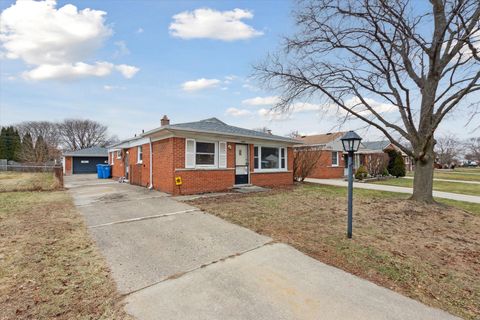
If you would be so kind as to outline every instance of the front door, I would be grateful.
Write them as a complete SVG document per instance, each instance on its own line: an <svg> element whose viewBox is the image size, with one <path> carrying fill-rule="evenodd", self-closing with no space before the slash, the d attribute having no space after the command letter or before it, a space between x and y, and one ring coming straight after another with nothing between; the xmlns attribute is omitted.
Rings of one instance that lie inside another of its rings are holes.
<svg viewBox="0 0 480 320"><path fill-rule="evenodd" d="M248 145L240 144L236 144L235 149L235 184L248 184L249 177L248 154Z"/></svg>

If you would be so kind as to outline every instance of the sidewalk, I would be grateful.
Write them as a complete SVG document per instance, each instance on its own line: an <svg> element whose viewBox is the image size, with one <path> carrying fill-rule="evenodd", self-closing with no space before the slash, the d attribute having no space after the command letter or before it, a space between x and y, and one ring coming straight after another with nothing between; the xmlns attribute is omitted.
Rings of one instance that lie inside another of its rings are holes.
<svg viewBox="0 0 480 320"><path fill-rule="evenodd" d="M404 187L393 186L354 182L354 188L384 191L402 193L412 194L413 190L412 188ZM480 204L480 196L476 196L459 194L446 192L437 191L433 191L433 196L439 198L461 201ZM347 181L336 179L320 179L308 178L304 180L307 182L335 186L347 187L348 185Z"/></svg>

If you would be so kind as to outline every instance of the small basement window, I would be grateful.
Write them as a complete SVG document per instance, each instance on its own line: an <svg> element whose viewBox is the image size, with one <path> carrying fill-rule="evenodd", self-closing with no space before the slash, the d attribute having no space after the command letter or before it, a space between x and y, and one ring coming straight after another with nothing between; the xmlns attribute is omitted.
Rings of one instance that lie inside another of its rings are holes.
<svg viewBox="0 0 480 320"><path fill-rule="evenodd" d="M137 163L142 163L143 161L143 157L142 146L138 146L137 151Z"/></svg>

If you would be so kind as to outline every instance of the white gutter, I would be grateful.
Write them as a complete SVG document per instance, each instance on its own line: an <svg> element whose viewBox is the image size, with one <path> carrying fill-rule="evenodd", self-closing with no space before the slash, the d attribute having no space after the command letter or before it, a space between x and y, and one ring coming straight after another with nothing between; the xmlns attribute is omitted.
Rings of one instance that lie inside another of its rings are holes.
<svg viewBox="0 0 480 320"><path fill-rule="evenodd" d="M149 158L149 180L150 182L149 189L153 189L153 156L152 141L150 137L149 140L149 145L150 149Z"/></svg>

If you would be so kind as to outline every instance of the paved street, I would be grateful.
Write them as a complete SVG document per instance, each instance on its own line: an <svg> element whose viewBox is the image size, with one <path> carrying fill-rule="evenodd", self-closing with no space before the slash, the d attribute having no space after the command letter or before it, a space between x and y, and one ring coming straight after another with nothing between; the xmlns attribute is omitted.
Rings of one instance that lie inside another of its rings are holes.
<svg viewBox="0 0 480 320"><path fill-rule="evenodd" d="M73 176L65 178L67 186L85 220L91 234L108 262L120 292L125 295L126 311L138 319L457 319L447 313L427 306L389 290L313 259L286 244L272 243L271 239L220 219L186 204L174 200L166 194L107 180L98 180L93 176Z"/></svg>

